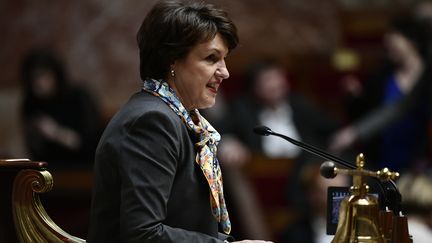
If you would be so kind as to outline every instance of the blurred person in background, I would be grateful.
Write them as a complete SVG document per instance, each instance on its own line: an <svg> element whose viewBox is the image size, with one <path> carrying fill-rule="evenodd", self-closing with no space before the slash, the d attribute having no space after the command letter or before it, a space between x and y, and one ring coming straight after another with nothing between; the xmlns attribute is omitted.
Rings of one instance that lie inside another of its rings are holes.
<svg viewBox="0 0 432 243"><path fill-rule="evenodd" d="M269 59L263 59L250 64L245 74L247 85L245 93L230 103L229 120L223 135L227 138L221 145L220 157L229 164L238 165L246 164L253 154L262 154L270 158L306 159L308 155L302 152L300 148L274 136L259 136L253 132L253 128L258 125L264 125L269 127L273 130L298 140L303 141L321 147L325 147L330 134L337 128L337 123L328 115L303 96L292 91L290 81L284 68L274 61Z"/></svg>
<svg viewBox="0 0 432 243"><path fill-rule="evenodd" d="M384 38L384 45L387 51L388 61L383 70L363 85L355 79L349 80L357 84L345 84L345 87L356 87L356 89L347 89L347 96L345 102L347 111L353 123L337 132L330 146L331 151L340 152L357 143L364 145L365 153L369 160L374 162L376 167L387 167L397 171L409 168L417 161L422 161L427 154L427 129L430 112L430 87L431 80L429 63L430 33L426 23L411 16L399 16L392 21L389 29Z"/></svg>
<svg viewBox="0 0 432 243"><path fill-rule="evenodd" d="M94 153L101 129L101 119L98 108L93 98L83 88L72 86L69 81L63 64L53 52L45 49L37 49L29 52L22 62L21 75L24 90L21 111L27 150L31 160L50 162L50 166L55 166L93 165Z"/></svg>
<svg viewBox="0 0 432 243"><path fill-rule="evenodd" d="M417 243L427 243L431 242L432 236L432 175L429 170L429 173L420 173L422 174L409 173L403 174L397 183L399 189L402 196L402 207L408 218L408 222L409 234L413 236L413 241Z"/></svg>

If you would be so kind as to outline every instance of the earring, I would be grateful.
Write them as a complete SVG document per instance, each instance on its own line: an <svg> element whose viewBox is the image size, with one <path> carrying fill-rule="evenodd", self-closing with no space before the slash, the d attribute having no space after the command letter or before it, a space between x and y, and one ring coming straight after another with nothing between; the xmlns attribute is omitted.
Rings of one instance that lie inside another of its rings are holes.
<svg viewBox="0 0 432 243"><path fill-rule="evenodd" d="M171 76L174 77L175 77L175 72L172 68L171 72Z"/></svg>

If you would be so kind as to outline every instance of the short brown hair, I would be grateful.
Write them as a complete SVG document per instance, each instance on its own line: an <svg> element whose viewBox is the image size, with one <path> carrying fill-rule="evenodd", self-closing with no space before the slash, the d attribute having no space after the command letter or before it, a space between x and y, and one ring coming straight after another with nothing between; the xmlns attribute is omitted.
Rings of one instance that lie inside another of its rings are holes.
<svg viewBox="0 0 432 243"><path fill-rule="evenodd" d="M164 0L159 2L153 7L145 18L137 34L137 39L140 52L140 71L141 79L152 78L158 79L167 77L169 66L176 60L183 59L196 44L211 40L219 33L227 45L230 51L236 47L238 43L237 29L233 23L228 17L226 12L212 5L201 2L169 1Z"/></svg>

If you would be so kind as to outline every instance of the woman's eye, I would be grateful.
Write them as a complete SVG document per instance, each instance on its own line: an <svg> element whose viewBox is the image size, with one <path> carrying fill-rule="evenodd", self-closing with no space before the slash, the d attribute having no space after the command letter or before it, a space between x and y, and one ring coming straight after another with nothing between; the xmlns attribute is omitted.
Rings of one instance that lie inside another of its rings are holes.
<svg viewBox="0 0 432 243"><path fill-rule="evenodd" d="M213 63L218 61L218 59L216 55L212 54L208 56L207 55L206 60Z"/></svg>

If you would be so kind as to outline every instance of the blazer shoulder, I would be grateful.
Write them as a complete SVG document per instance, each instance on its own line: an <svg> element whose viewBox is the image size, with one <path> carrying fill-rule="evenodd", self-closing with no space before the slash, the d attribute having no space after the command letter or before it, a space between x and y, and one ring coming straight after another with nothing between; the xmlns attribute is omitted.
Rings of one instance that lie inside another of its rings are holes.
<svg viewBox="0 0 432 243"><path fill-rule="evenodd" d="M124 126L128 127L132 125L136 122L146 120L149 122L158 122L169 123L174 126L180 130L183 124L179 116L163 101L159 98L151 94L142 91L137 93L132 96L129 100L119 111L114 117L112 122L117 123L115 122L121 121ZM146 119L151 119L149 121Z"/></svg>
<svg viewBox="0 0 432 243"><path fill-rule="evenodd" d="M139 92L132 96L129 100L117 113L111 120L107 126L100 140L98 147L98 151L104 148L115 146L113 147L121 146L123 142L132 137L136 137L147 134L152 134L152 136L162 136L161 138L169 138L173 146L177 147L184 143L188 132L186 127L178 115L164 102L159 98L144 92ZM116 149L110 148L111 150Z"/></svg>

